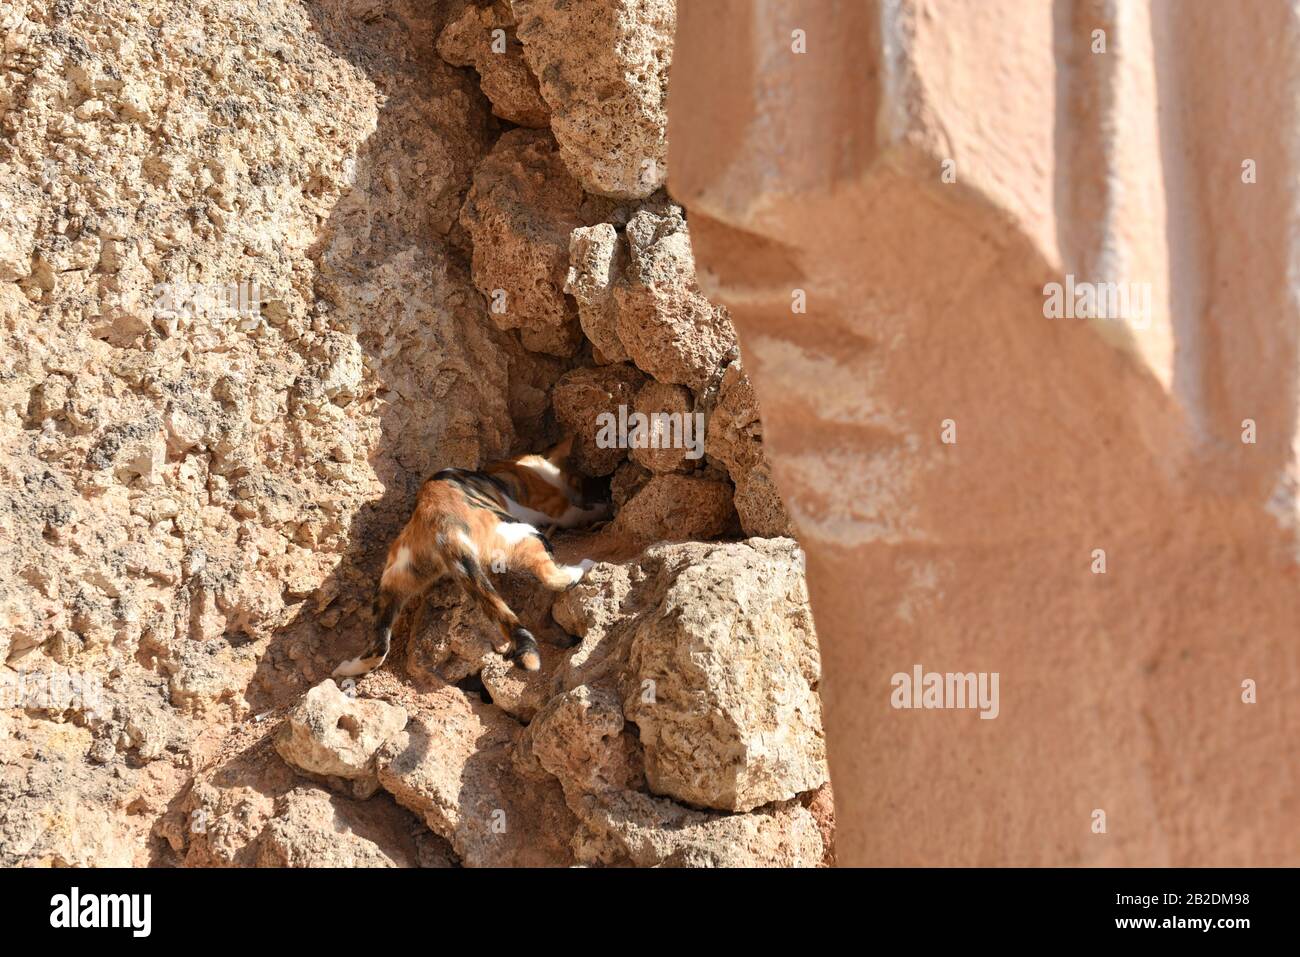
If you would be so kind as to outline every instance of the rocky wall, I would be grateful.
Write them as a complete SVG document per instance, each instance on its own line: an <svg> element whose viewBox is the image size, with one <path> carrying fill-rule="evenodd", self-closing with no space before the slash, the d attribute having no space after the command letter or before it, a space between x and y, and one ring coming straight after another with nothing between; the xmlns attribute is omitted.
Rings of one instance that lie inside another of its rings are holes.
<svg viewBox="0 0 1300 957"><path fill-rule="evenodd" d="M699 290L686 212L666 194L665 100L676 9L670 0L487 3L353 0L180 3L21 0L0 12L0 325L0 864L63 865L316 866L821 865L832 858L833 819L821 727L820 664L799 551L763 454L763 429L728 314ZM556 607L530 583L501 582L544 643L544 671L526 674L491 651L480 615L453 590L435 586L399 621L397 650L381 672L339 689L326 676L370 636L370 599L386 548L431 472L533 450L573 433L579 469L609 483L617 514L605 530L558 540L561 553L603 559ZM620 428L601 437L602 416L663 415L673 441L641 448Z"/></svg>

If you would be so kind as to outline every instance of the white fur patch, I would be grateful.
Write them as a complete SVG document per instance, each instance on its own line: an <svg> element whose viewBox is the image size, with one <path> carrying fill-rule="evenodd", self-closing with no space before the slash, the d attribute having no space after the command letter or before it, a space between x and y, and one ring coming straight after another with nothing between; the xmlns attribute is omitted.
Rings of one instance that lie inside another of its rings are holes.
<svg viewBox="0 0 1300 957"><path fill-rule="evenodd" d="M334 669L332 675L335 677L349 677L358 676L369 672L372 668L363 663L369 659L358 657L344 662Z"/></svg>
<svg viewBox="0 0 1300 957"><path fill-rule="evenodd" d="M516 464L527 468L540 478L557 489L567 494L568 488L562 472L555 464L539 456L529 456Z"/></svg>
<svg viewBox="0 0 1300 957"><path fill-rule="evenodd" d="M609 505L601 505L588 509L584 509L571 505L562 516L552 521L562 528L569 528L602 520L609 517L611 511Z"/></svg>
<svg viewBox="0 0 1300 957"><path fill-rule="evenodd" d="M571 583L575 584L583 579L586 573L596 562L589 559L584 559L576 566L562 566L564 571L568 573Z"/></svg>
<svg viewBox="0 0 1300 957"><path fill-rule="evenodd" d="M522 505L507 497L507 511L513 517L534 527L552 524L555 520L545 514Z"/></svg>
<svg viewBox="0 0 1300 957"><path fill-rule="evenodd" d="M465 546L471 555L477 557L478 553L476 545L468 533L461 531L457 533L459 539Z"/></svg>
<svg viewBox="0 0 1300 957"><path fill-rule="evenodd" d="M532 524L522 523L500 523L496 529L496 536L507 546L513 546L524 540L537 534L537 530Z"/></svg>
<svg viewBox="0 0 1300 957"><path fill-rule="evenodd" d="M399 548L392 562L385 570L382 577L386 579L390 576L404 572L411 565L411 552L408 547L404 546Z"/></svg>

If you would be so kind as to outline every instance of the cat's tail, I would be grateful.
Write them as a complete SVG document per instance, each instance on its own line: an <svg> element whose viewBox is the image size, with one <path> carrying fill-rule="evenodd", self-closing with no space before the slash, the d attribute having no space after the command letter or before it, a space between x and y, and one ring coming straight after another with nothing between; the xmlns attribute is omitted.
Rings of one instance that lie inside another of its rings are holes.
<svg viewBox="0 0 1300 957"><path fill-rule="evenodd" d="M436 568L436 561L431 560L437 552L437 541L445 536L439 535L431 539L417 516L413 518L390 546L378 592L373 602L374 634L370 645L358 656L342 663L333 672L334 677L360 677L380 667L390 651L393 625L406 601L420 591L430 580L430 576Z"/></svg>
<svg viewBox="0 0 1300 957"><path fill-rule="evenodd" d="M391 646L392 626L407 597L394 589L382 585L373 606L375 621L375 634L370 645L358 656L340 664L333 672L334 678L362 676L380 667L388 655Z"/></svg>

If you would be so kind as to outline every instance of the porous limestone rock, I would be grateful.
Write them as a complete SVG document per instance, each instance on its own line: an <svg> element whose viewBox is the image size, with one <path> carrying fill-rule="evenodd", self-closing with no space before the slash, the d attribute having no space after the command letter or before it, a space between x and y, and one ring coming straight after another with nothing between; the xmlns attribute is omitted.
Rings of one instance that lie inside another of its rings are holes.
<svg viewBox="0 0 1300 957"><path fill-rule="evenodd" d="M626 245L613 223L604 222L587 227L577 227L570 235L569 255L570 263L564 290L576 300L581 328L593 345L593 355L599 363L624 362L630 358L618 337L616 321L616 304L613 293L615 284L621 282L626 265Z"/></svg>
<svg viewBox="0 0 1300 957"><path fill-rule="evenodd" d="M629 359L658 382L685 385L698 392L715 380L737 343L727 310L708 301L698 288L687 222L681 208L660 196L617 212L627 218L621 234L610 222L574 229L570 239L570 261L565 290L575 298L582 328L593 344L599 361Z"/></svg>
<svg viewBox="0 0 1300 957"><path fill-rule="evenodd" d="M482 661L478 676L494 705L521 721L530 722L555 692L555 672L563 655L562 650L543 643L541 668L535 672L521 669L513 660L494 653Z"/></svg>
<svg viewBox="0 0 1300 957"><path fill-rule="evenodd" d="M373 840L373 831L360 821L339 814L334 800L328 792L318 788L298 787L276 798L272 806L271 815L256 841L258 867L408 867L429 865L405 848L386 847ZM450 862L444 857L442 866L450 866Z"/></svg>
<svg viewBox="0 0 1300 957"><path fill-rule="evenodd" d="M629 218L625 232L629 250L625 280L614 287L618 338L634 364L659 381L684 385L698 391L713 378L736 345L735 332L725 308L711 303L698 288L688 226L681 208L668 202L648 203Z"/></svg>
<svg viewBox="0 0 1300 957"><path fill-rule="evenodd" d="M582 429L591 474L615 475L614 499L638 537L734 533L729 480L715 464L691 465L692 487L659 483L621 447L597 449L589 413L638 400L677 410L714 377L732 341L727 315L699 298L682 212L664 198L663 78L671 55L671 2L537 4L242 0L139 5L109 0L70 18L51 0L31 0L0 11L0 100L7 150L0 169L0 664L29 678L56 665L103 681L103 702L0 709L0 863L54 865L325 866L574 862L575 807L594 789L633 793L645 789L642 748L612 686L598 684L626 672L628 640L607 658L588 646L568 651L544 590L499 584L543 646L543 670L526 674L492 650L481 611L435 590L407 606L389 662L350 697L322 678L373 637L371 603L384 552L430 473L544 447L563 428ZM377 744L405 722L404 748L381 763L412 812L375 787ZM578 752L608 747L625 763L583 776ZM632 564L592 569L593 581L640 579ZM516 748L521 722L539 721L540 748ZM614 843L600 855L624 863L656 856ZM505 812L505 831L476 829L485 807ZM680 449L643 459L676 475ZM456 743L415 752L440 727ZM445 680L482 690L472 707ZM514 37L515 11L527 6L531 24ZM469 710L445 721L452 693ZM579 673L598 683L575 691Z"/></svg>
<svg viewBox="0 0 1300 957"><path fill-rule="evenodd" d="M727 366L719 385L717 399L707 421L705 451L724 465L736 487L735 506L745 533L752 536L775 537L791 534L791 525L772 478L770 466L763 451L761 422L757 399L739 361L734 361Z"/></svg>
<svg viewBox="0 0 1300 957"><path fill-rule="evenodd" d="M613 527L632 540L645 544L664 541L682 541L713 538L723 534L736 524L732 485L724 476L710 477L706 474L688 474L669 473L653 475L633 494L617 513Z"/></svg>
<svg viewBox="0 0 1300 957"><path fill-rule="evenodd" d="M541 94L551 110L551 125L567 166L589 192L624 199L644 198L662 186L666 178L666 111L667 78L676 18L675 0L512 0L524 57L540 83Z"/></svg>
<svg viewBox="0 0 1300 957"><path fill-rule="evenodd" d="M600 476L611 474L627 457L626 436L620 434L616 425L632 410L637 392L646 381L645 375L629 363L594 367L583 367L569 372L557 382L552 392L552 402L556 417L566 435L571 435L575 438L571 462L580 471L587 475ZM602 416L610 416L615 427L602 436ZM624 414L620 418L620 405Z"/></svg>
<svg viewBox="0 0 1300 957"><path fill-rule="evenodd" d="M835 829L835 816L832 784L828 781L822 787L803 798L804 805L812 815L821 834L824 847L823 866L830 867L835 865L834 833Z"/></svg>
<svg viewBox="0 0 1300 957"><path fill-rule="evenodd" d="M581 639L579 644L567 658L560 675L560 687L568 691L585 684L618 684L625 668L631 632L628 622L647 605L645 581L654 573L637 562L609 563L600 561L588 571L583 580L557 597L552 609L553 618L566 630Z"/></svg>
<svg viewBox="0 0 1300 957"><path fill-rule="evenodd" d="M407 727L382 749L378 758L380 783L400 804L419 814L433 831L449 841L464 866L565 866L573 862L567 842L576 825L556 781L522 783L511 761L511 746L521 727L500 710L481 703L455 688L446 687L422 698L420 710Z"/></svg>
<svg viewBox="0 0 1300 957"><path fill-rule="evenodd" d="M692 810L639 792L623 790L583 796L576 811L582 825L574 840L575 856L579 863L651 867L814 867L822 865L825 847L815 818L803 805L794 801L743 814L717 814Z"/></svg>
<svg viewBox="0 0 1300 957"><path fill-rule="evenodd" d="M361 801L308 782L278 756L269 738L237 733L225 741L222 756L195 754L197 760L216 758L212 766L191 776L178 797L158 803L146 796L136 800L133 812L152 822L155 842L152 864L215 867L281 866L302 867L337 866L446 866L452 859L450 848L412 815L382 793ZM219 736L212 743L222 746Z"/></svg>
<svg viewBox="0 0 1300 957"><path fill-rule="evenodd" d="M653 474L643 466L635 462L629 460L618 467L611 479L611 500L616 510L621 509L649 480Z"/></svg>
<svg viewBox="0 0 1300 957"><path fill-rule="evenodd" d="M610 687L582 685L554 697L535 717L521 736L516 753L516 762L526 767L533 764L558 779L571 801L575 795L642 788L645 783L641 749L634 734L627 730L618 694Z"/></svg>
<svg viewBox="0 0 1300 957"><path fill-rule="evenodd" d="M493 114L516 125L533 128L544 128L548 125L549 111L539 92L537 81L523 59L521 46L515 35L514 20L509 0L498 0L486 7L468 3L458 17L451 20L437 39L437 52L448 62L457 66L473 66L479 73L481 89L491 102Z"/></svg>
<svg viewBox="0 0 1300 957"><path fill-rule="evenodd" d="M309 691L289 714L275 736L274 743L277 751L287 763L305 772L330 778L341 778L353 784L353 793L360 798L369 797L378 787L375 769L375 754L382 745L406 725L407 713L402 709L381 701L348 696L332 680L328 679Z"/></svg>
<svg viewBox="0 0 1300 957"><path fill-rule="evenodd" d="M495 126L473 73L444 64L433 49L444 11L412 0L377 7L343 0L139 4L109 0L68 12L52 0L33 0L0 8L0 100L5 144L0 178L0 668L41 672L53 662L104 684L101 714L3 711L15 733L0 741L3 864L148 865L152 851L144 835L198 766L207 740L293 699L341 659L337 646L368 625L374 554L406 520L418 481L442 465L471 465L505 453L546 415L545 398L559 372L494 327L470 279L458 211ZM241 287L251 307L243 315L216 296Z"/></svg>
<svg viewBox="0 0 1300 957"><path fill-rule="evenodd" d="M646 427L643 440L632 442L628 452L631 460L656 473L687 471L703 463L706 435L702 414L698 421L695 417L693 398L689 390L681 386L651 381L642 387L634 398L633 411L645 417Z"/></svg>
<svg viewBox="0 0 1300 957"><path fill-rule="evenodd" d="M620 572L599 564L584 580L556 600L554 615L583 640L563 679L568 684L616 684L623 697L623 715L637 726L650 790L691 805L743 812L820 788L827 780L819 695L820 662L798 546L790 539L751 539L742 543L657 545L642 553L635 568Z"/></svg>
<svg viewBox="0 0 1300 957"><path fill-rule="evenodd" d="M564 357L574 353L583 339L574 304L564 295L569 263L569 239L574 229L602 219L610 203L588 197L563 164L550 133L516 128L503 134L490 152L474 170L473 183L460 213L460 221L473 242L473 281L485 298L491 319L502 329L519 329L522 343L528 349Z"/></svg>

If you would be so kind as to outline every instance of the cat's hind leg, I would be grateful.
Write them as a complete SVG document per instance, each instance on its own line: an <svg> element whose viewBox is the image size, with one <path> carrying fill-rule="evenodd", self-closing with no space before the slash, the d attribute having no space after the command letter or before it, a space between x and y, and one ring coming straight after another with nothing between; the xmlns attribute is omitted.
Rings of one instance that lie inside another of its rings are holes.
<svg viewBox="0 0 1300 957"><path fill-rule="evenodd" d="M447 558L448 571L497 629L502 641L493 642L494 650L501 654L509 654L524 670L538 671L541 663L540 650L532 633L522 626L517 616L497 591L484 569L472 540L467 536L457 536L458 547Z"/></svg>
<svg viewBox="0 0 1300 957"><path fill-rule="evenodd" d="M576 567L557 562L550 544L544 535L531 526L521 523L513 523L498 530L499 537L509 542L508 562L510 567L527 572L552 591L566 590L582 579L588 569L595 563L585 558Z"/></svg>

